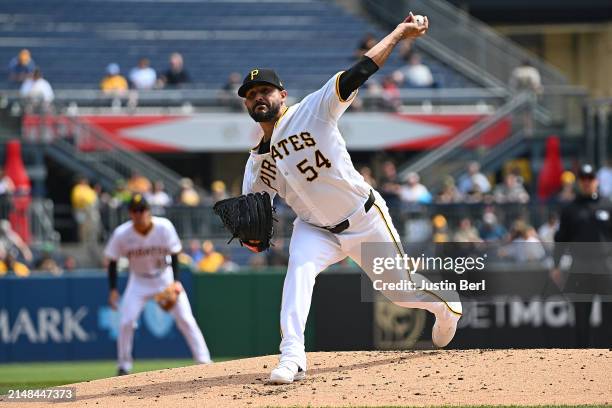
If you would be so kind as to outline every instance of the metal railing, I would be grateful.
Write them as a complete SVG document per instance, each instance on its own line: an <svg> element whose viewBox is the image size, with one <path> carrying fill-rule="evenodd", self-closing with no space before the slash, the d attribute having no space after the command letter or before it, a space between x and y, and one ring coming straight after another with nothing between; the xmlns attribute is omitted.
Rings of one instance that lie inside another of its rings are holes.
<svg viewBox="0 0 612 408"><path fill-rule="evenodd" d="M586 126L587 130L586 135L586 160L600 167L612 158L612 98L591 100L586 107Z"/></svg>
<svg viewBox="0 0 612 408"><path fill-rule="evenodd" d="M433 150L426 152L400 170L399 174L400 180L412 171L419 174L423 183L435 189L442 180L441 174L452 175L464 167L468 160L476 160L488 153L485 147L487 143L481 139L487 130L505 121L510 121L511 127L513 118L517 116L518 112L528 112L533 105L533 95L523 93L516 96L493 114L486 117L460 133L454 138Z"/></svg>
<svg viewBox="0 0 612 408"><path fill-rule="evenodd" d="M507 230L516 219L522 219L534 226L538 227L545 222L550 214L558 211L559 204L546 204L531 202L526 204L506 203L502 204L480 203L434 204L423 205L402 203L390 209L394 224L406 242L423 240L425 236L431 232L431 219L436 215L442 215L446 218L449 230L453 230L458 226L461 219L466 217L471 219L478 226L485 211L494 211L498 220ZM211 206L191 207L174 205L165 208L159 214L171 220L182 240L199 239L228 240L230 235L213 211ZM278 208L275 218L279 221L275 224L275 238L287 238L291 236L295 213L289 208L283 206ZM107 230L111 231L129 218L126 208L108 208L102 212L103 216L102 222Z"/></svg>
<svg viewBox="0 0 612 408"><path fill-rule="evenodd" d="M398 16L406 15L411 11L428 15L432 24L426 36L419 39L419 46L436 58L454 68L468 78L485 87L502 89L507 96L515 92L509 85L513 70L525 61L536 68L540 74L546 95L539 99L534 111L535 119L548 126L566 126L568 121L576 120L575 116L559 114L566 102L562 99L566 96L574 97L580 95L582 103L587 93L583 87L569 86L566 78L559 70L495 31L485 24L472 17L464 11L443 0L362 0L367 10L390 27L397 24Z"/></svg>
<svg viewBox="0 0 612 408"><path fill-rule="evenodd" d="M180 190L180 181L181 177L179 174L143 153L135 150L121 141L108 137L99 130L76 117L67 116L67 119L73 127L77 146L91 146L92 150L89 150L86 154L90 161L96 161L104 164L123 176L127 180L136 171L152 180L158 180L163 181L169 194L176 195Z"/></svg>
<svg viewBox="0 0 612 408"><path fill-rule="evenodd" d="M48 199L33 198L28 209L28 216L31 234L33 239L33 244L48 243L59 244L61 238L59 233L55 230L54 221L54 205L52 200Z"/></svg>
<svg viewBox="0 0 612 408"><path fill-rule="evenodd" d="M425 14L429 17L431 24L428 34L421 42L424 46L430 40L435 40L437 49L451 50L462 64L451 64L463 70L471 65L478 68L478 72L482 77L478 83L493 82L503 86L507 84L513 69L526 60L540 72L544 85L564 85L568 82L564 75L557 69L498 33L485 24L474 18L464 11L444 0L364 0L368 10L375 12L377 16L383 17L382 10L393 10L393 21L396 25L398 16L406 16L411 10L416 14ZM389 20L388 11L384 17Z"/></svg>
<svg viewBox="0 0 612 408"><path fill-rule="evenodd" d="M121 141L108 137L100 130L77 117L66 115L43 114L32 117L38 121L34 125L24 126L24 138L30 142L51 144L65 154L79 161L95 170L97 174L104 178L113 186L118 179L129 179L132 174L137 172L153 180L163 181L169 194L176 195L180 190L180 175L147 155L135 150Z"/></svg>
<svg viewBox="0 0 612 408"><path fill-rule="evenodd" d="M209 111L243 111L242 100L235 95L221 94L217 91L201 89L130 91L132 93L138 93L137 103L132 105L128 103L129 96L113 96L94 89L73 89L67 88L56 90L54 104L55 112L76 115L84 109L91 111L101 110L115 112L128 112L141 111L151 108L157 113L179 113L186 114L191 113L198 109ZM403 105L419 105L425 100L438 105L448 105L484 103L496 105L508 96L507 90L502 87L489 87L487 88L446 88L424 89L400 89L400 97ZM7 106L15 105L15 111L20 114L23 110L22 105L22 98L16 90L0 90L1 104ZM295 102L317 89L295 89L291 88L288 104ZM380 100L381 96L371 96L362 91L359 96L365 102Z"/></svg>

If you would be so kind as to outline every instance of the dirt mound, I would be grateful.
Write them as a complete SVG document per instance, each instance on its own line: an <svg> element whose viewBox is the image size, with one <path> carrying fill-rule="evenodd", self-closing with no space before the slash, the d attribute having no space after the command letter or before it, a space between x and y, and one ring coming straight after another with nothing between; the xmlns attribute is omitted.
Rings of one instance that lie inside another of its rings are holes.
<svg viewBox="0 0 612 408"><path fill-rule="evenodd" d="M177 407L336 406L393 406L510 404L525 405L548 404L612 404L612 350L539 350L497 350L309 353L309 367L307 379L290 385L280 386L266 385L266 379L279 357L270 356L231 361L204 366L192 366L111 378L76 384L79 407ZM55 407L75 407L74 402L51 405ZM30 407L31 403L21 404Z"/></svg>

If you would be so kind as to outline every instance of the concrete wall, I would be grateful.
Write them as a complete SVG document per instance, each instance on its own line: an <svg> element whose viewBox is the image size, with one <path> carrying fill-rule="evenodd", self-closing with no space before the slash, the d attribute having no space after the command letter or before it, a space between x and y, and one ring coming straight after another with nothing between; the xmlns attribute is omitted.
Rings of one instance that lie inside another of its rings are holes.
<svg viewBox="0 0 612 408"><path fill-rule="evenodd" d="M599 24L547 25L524 25L502 26L496 27L500 32L509 36L528 49L533 51L550 63L558 68L567 76L571 83L585 86L593 97L612 97L612 33L612 22Z"/></svg>

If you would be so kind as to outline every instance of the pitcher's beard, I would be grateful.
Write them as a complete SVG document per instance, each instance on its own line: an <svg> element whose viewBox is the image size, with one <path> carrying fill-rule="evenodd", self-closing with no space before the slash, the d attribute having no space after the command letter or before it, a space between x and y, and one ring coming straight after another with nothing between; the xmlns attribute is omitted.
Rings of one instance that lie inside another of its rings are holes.
<svg viewBox="0 0 612 408"><path fill-rule="evenodd" d="M271 121L275 119L280 110L280 104L275 104L277 105L271 104L266 112L260 112L256 111L257 105L253 110L249 110L249 114L255 122L267 122Z"/></svg>

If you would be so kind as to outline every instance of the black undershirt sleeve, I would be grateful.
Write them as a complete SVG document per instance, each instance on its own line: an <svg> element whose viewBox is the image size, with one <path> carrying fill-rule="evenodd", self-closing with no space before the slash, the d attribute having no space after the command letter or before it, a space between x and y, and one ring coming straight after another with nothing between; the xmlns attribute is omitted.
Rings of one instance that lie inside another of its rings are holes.
<svg viewBox="0 0 612 408"><path fill-rule="evenodd" d="M364 56L348 70L344 72L340 75L339 86L340 97L345 100L348 99L352 92L353 92L366 82L367 79L376 72L379 68L371 58Z"/></svg>
<svg viewBox="0 0 612 408"><path fill-rule="evenodd" d="M117 289L117 261L113 260L109 262L108 267L108 277L109 285L111 290L116 289Z"/></svg>
<svg viewBox="0 0 612 408"><path fill-rule="evenodd" d="M258 148L258 154L265 154L270 152L271 141L271 137L268 141L264 142L262 138L262 140Z"/></svg>
<svg viewBox="0 0 612 408"><path fill-rule="evenodd" d="M173 273L174 281L178 281L179 279L179 272L178 254L172 254L171 257L171 264Z"/></svg>

